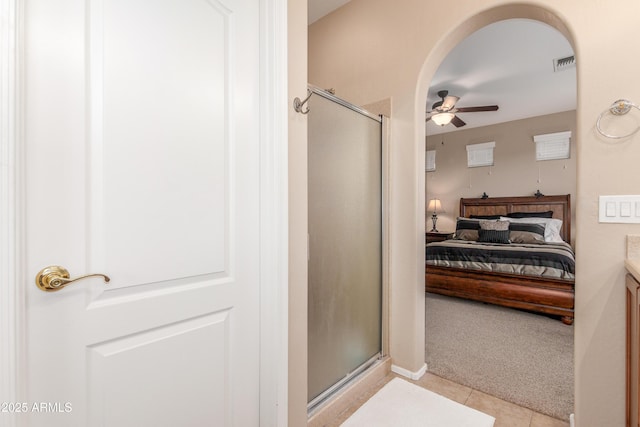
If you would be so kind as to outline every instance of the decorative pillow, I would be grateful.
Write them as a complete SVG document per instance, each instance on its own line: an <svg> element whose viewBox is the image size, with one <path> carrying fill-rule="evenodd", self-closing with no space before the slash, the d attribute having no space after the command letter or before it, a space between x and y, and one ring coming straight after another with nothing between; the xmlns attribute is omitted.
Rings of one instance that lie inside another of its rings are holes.
<svg viewBox="0 0 640 427"><path fill-rule="evenodd" d="M481 229L486 230L496 230L500 231L509 230L509 222L507 221L496 221L484 220L480 220L479 223Z"/></svg>
<svg viewBox="0 0 640 427"><path fill-rule="evenodd" d="M545 228L543 224L525 223L520 223L512 222L509 226L510 233L509 238L512 243L521 243L530 244L532 243L537 244L544 243Z"/></svg>
<svg viewBox="0 0 640 427"><path fill-rule="evenodd" d="M506 216L510 218L552 218L553 216L553 211L546 211L542 212L516 212L508 213Z"/></svg>
<svg viewBox="0 0 640 427"><path fill-rule="evenodd" d="M508 244L510 243L509 236L509 230L500 230L482 229L482 227L479 231L479 235L478 242L495 243Z"/></svg>
<svg viewBox="0 0 640 427"><path fill-rule="evenodd" d="M545 242L552 242L559 243L563 242L560 232L563 223L562 220L551 218L511 218L503 217L502 220L507 220L513 223L521 223L540 224L544 225L545 229L545 233L544 238Z"/></svg>
<svg viewBox="0 0 640 427"><path fill-rule="evenodd" d="M509 235L509 221L501 221L479 220L480 226L478 242L495 243L510 244Z"/></svg>
<svg viewBox="0 0 640 427"><path fill-rule="evenodd" d="M458 217L456 225L455 238L458 239L472 241L477 241L479 236L478 231L480 228L480 220L476 219L471 219L462 217Z"/></svg>

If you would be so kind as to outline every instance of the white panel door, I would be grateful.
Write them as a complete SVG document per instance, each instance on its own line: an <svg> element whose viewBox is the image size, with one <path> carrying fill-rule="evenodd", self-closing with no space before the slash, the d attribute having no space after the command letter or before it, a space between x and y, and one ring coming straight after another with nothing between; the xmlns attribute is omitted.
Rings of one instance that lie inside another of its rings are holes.
<svg viewBox="0 0 640 427"><path fill-rule="evenodd" d="M259 131L256 123L259 116L259 0L32 0L25 2L24 115L26 169L25 234L26 349L23 414L18 418L30 426L255 426L259 424ZM65 267L73 278L94 272L110 276L109 284L100 277L85 278L51 293L39 289L33 280L40 269L54 265Z"/></svg>

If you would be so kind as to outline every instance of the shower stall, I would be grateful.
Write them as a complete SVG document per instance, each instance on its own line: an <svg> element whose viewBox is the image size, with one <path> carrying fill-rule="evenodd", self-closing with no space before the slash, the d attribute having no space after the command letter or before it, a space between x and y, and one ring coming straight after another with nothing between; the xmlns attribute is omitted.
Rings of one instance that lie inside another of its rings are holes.
<svg viewBox="0 0 640 427"><path fill-rule="evenodd" d="M381 358L383 349L383 232L384 228L383 201L384 166L383 119L353 105L323 90L311 87L308 102L308 116L308 218L309 226L308 257L308 406L309 412Z"/></svg>

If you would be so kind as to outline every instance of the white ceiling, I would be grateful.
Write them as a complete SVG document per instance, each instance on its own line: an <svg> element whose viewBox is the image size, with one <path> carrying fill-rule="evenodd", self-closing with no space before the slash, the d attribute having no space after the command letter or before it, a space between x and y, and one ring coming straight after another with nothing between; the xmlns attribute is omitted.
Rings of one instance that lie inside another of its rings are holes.
<svg viewBox="0 0 640 427"><path fill-rule="evenodd" d="M433 103L440 100L436 93L441 90L449 90L449 94L461 97L455 106L462 107L498 105L500 110L493 112L475 112L458 114L467 124L459 129L451 124L441 127L431 121L427 122L427 135L467 129L547 114L576 109L576 67L555 73L553 65L553 59L566 57L574 54L571 46L564 36L552 27L538 21L519 19L512 19L498 22L480 29L458 44L446 57L436 72L431 82L427 100L427 111L431 110Z"/></svg>
<svg viewBox="0 0 640 427"><path fill-rule="evenodd" d="M489 105L499 105L499 111L462 113L457 114L467 125L457 128L451 124L441 127L429 120L426 124L426 134L432 135L571 110L576 109L576 68L572 67L560 72L554 72L553 59L570 56L574 53L570 44L562 34L552 27L538 21L522 19L512 19L494 23L475 32L458 44L442 62L431 81L426 104L426 111L430 111L433 103L440 100L436 93L441 90L448 90L449 94L460 97L456 107L471 107ZM350 0L308 0L309 24L347 3Z"/></svg>

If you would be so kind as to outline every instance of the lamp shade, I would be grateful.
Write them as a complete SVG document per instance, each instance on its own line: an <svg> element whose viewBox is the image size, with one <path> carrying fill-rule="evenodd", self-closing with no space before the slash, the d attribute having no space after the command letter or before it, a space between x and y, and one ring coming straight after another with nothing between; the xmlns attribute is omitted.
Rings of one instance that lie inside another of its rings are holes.
<svg viewBox="0 0 640 427"><path fill-rule="evenodd" d="M431 199L428 205L427 210L436 213L440 212L444 212L441 202L439 199Z"/></svg>
<svg viewBox="0 0 640 427"><path fill-rule="evenodd" d="M452 121L455 116L456 115L450 112L442 112L436 114L431 117L431 120L438 125L443 126L448 124Z"/></svg>

